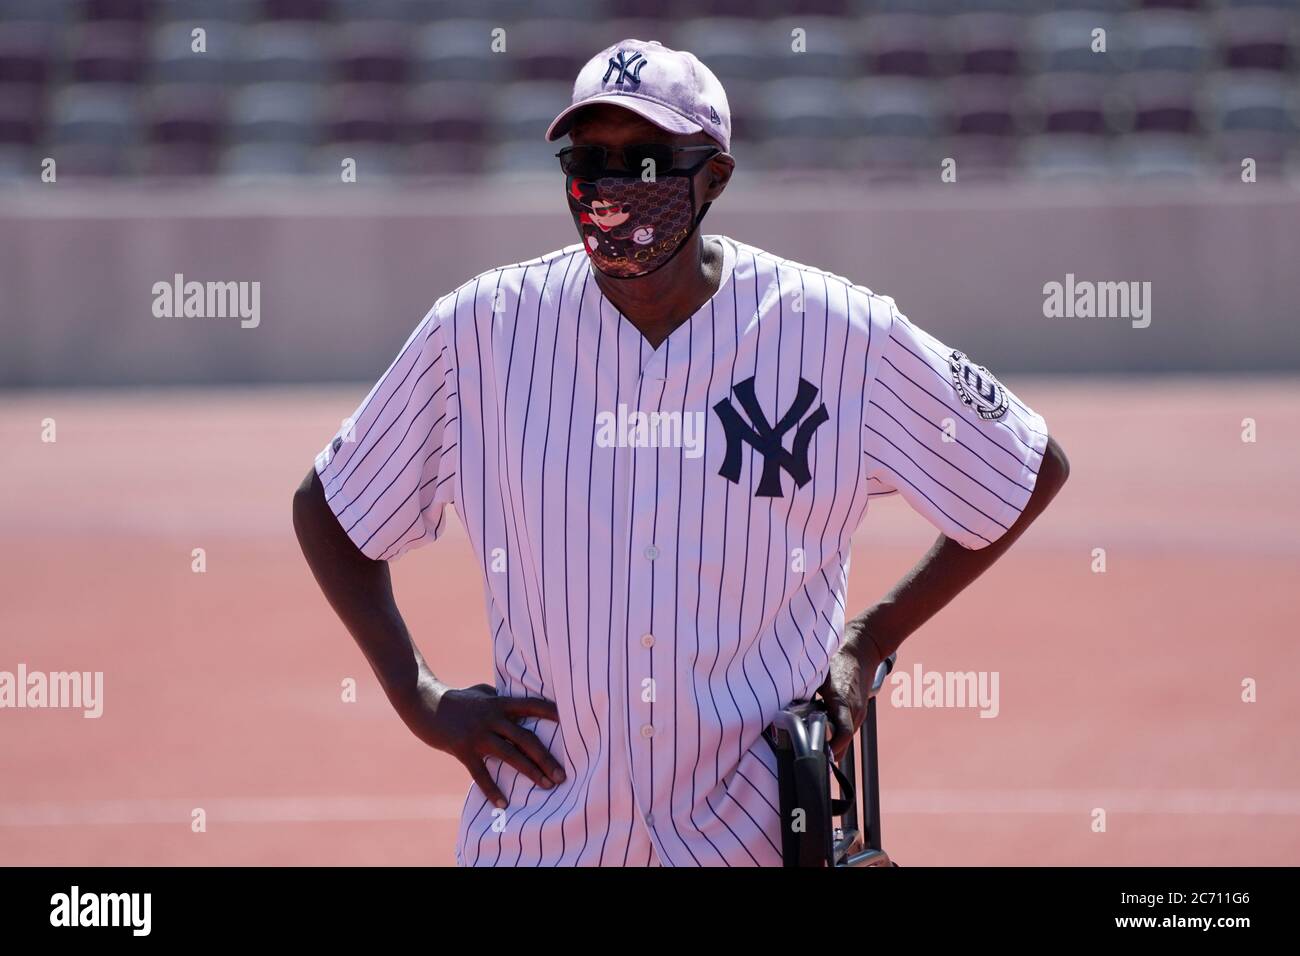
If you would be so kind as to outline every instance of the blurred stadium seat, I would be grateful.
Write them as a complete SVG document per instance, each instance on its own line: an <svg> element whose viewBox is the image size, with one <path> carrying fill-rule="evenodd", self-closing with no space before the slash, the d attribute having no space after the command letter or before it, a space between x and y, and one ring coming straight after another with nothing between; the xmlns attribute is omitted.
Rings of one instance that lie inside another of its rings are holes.
<svg viewBox="0 0 1300 956"><path fill-rule="evenodd" d="M31 161L34 147L41 137L44 118L43 109L36 92L28 88L17 87L0 93L0 181L31 174L38 167Z"/></svg>
<svg viewBox="0 0 1300 956"><path fill-rule="evenodd" d="M1070 137L1072 141L1078 142L1078 137L1105 137L1114 126L1108 99L1109 85L1105 78L1092 74L1055 73L1043 75L1035 79L1029 87L1022 115L1034 132L1054 136Z"/></svg>
<svg viewBox="0 0 1300 956"><path fill-rule="evenodd" d="M1197 73L1212 67L1215 55L1206 18L1180 11L1151 10L1134 13L1124 24L1123 34L1129 53L1131 69L1142 71L1172 70Z"/></svg>
<svg viewBox="0 0 1300 956"><path fill-rule="evenodd" d="M944 119L939 93L934 84L905 77L885 77L878 79L857 81L855 88L847 91L850 108L857 112L862 134L871 137L931 139L944 133Z"/></svg>
<svg viewBox="0 0 1300 956"><path fill-rule="evenodd" d="M842 27L844 21L830 18L808 17L778 19L764 28L759 50L772 52L764 58L769 75L775 66L776 74L791 77L835 77L843 79L860 75L863 67L861 52L845 34ZM800 37L800 52L794 52L796 29L805 31Z"/></svg>
<svg viewBox="0 0 1300 956"><path fill-rule="evenodd" d="M591 54L584 39L581 22L562 20L529 20L521 22L510 31L509 37L514 46L512 65L519 79L572 84L575 76Z"/></svg>
<svg viewBox="0 0 1300 956"><path fill-rule="evenodd" d="M763 54L763 29L760 21L737 21L732 23L714 18L683 21L673 32L672 44L683 49L690 49L713 70L723 84L761 81L771 77L768 60ZM655 37L640 37L647 40Z"/></svg>
<svg viewBox="0 0 1300 956"><path fill-rule="evenodd" d="M188 21L194 25L208 27L217 22L230 22L245 23L258 19L263 9L262 0L220 0L216 3L211 0L166 0L158 11L157 16L180 21Z"/></svg>
<svg viewBox="0 0 1300 956"><path fill-rule="evenodd" d="M155 84L188 83L226 84L236 77L238 40L242 38L241 28L222 22L211 23L203 27L205 52L201 55L194 52L195 39L193 35L196 23L192 20L178 20L158 24L150 41L149 80Z"/></svg>
<svg viewBox="0 0 1300 956"><path fill-rule="evenodd" d="M58 29L51 24L35 22L15 22L11 23L0 23L0 88L9 89L28 86L42 86L51 80L58 61Z"/></svg>
<svg viewBox="0 0 1300 956"><path fill-rule="evenodd" d="M324 28L320 25L301 23L266 23L247 27L237 43L243 55L236 67L237 78L246 82L262 83L283 82L310 83L324 83L332 78L327 56Z"/></svg>
<svg viewBox="0 0 1300 956"><path fill-rule="evenodd" d="M411 46L409 32L401 23L361 21L334 31L332 52L333 76L336 81L347 83L374 83L399 86L408 82L410 75Z"/></svg>
<svg viewBox="0 0 1300 956"><path fill-rule="evenodd" d="M847 137L855 133L853 113L843 110L845 96L844 85L838 81L807 78L772 80L762 86L758 98L761 110L758 128L760 138L772 141L784 139L803 142L811 152L833 148L835 144L826 142Z"/></svg>
<svg viewBox="0 0 1300 956"><path fill-rule="evenodd" d="M1026 48L1027 65L1029 69L1045 73L1110 73L1116 70L1116 57L1105 53L1095 52L1092 47L1093 31L1099 29L1106 31L1106 37L1115 36L1115 21L1113 17L1080 11L1060 11L1036 16L1029 26Z"/></svg>
<svg viewBox="0 0 1300 956"><path fill-rule="evenodd" d="M137 83L143 78L145 58L145 36L139 23L108 21L88 21L73 28L68 39L67 53L70 76L74 82L93 83Z"/></svg>
<svg viewBox="0 0 1300 956"><path fill-rule="evenodd" d="M593 52L627 35L693 50L727 85L733 108L733 131L740 162L768 169L853 170L870 180L936 179L937 161L951 155L982 176L1046 178L1203 175L1236 170L1245 149L1277 171L1300 167L1300 0L668 0L654 5L632 0L0 0L0 179L10 182L52 155L95 175L291 176L318 173L359 150L388 176L505 174L552 168L553 156L540 134L567 97L577 70ZM1092 50L1097 30L1105 31L1106 50Z"/></svg>
<svg viewBox="0 0 1300 956"><path fill-rule="evenodd" d="M25 22L45 22L53 24L65 24L77 19L79 14L80 0L0 0L0 23Z"/></svg>
<svg viewBox="0 0 1300 956"><path fill-rule="evenodd" d="M489 21L459 19L440 22L424 26L415 38L413 53L415 61L414 79L421 82L434 80L501 81L509 76L509 63L507 58L492 51L490 43L493 26Z"/></svg>
<svg viewBox="0 0 1300 956"><path fill-rule="evenodd" d="M1222 37L1223 62L1226 67L1234 69L1288 71L1295 67L1297 36L1294 9L1237 8L1223 11L1216 22Z"/></svg>
<svg viewBox="0 0 1300 956"><path fill-rule="evenodd" d="M946 26L949 35L948 42L954 56L956 73L1011 76L1021 71L1021 57L1020 48L1025 24L1021 18L992 13L988 14L961 14L948 19Z"/></svg>
<svg viewBox="0 0 1300 956"><path fill-rule="evenodd" d="M874 16L864 19L856 31L859 41L867 55L867 70L874 75L928 77L939 76L945 67L946 49L940 20L933 17L908 14Z"/></svg>

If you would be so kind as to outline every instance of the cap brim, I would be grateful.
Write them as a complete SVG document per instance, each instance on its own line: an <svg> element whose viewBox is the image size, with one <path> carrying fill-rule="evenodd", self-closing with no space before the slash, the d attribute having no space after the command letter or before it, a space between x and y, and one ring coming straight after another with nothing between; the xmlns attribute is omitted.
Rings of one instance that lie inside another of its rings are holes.
<svg viewBox="0 0 1300 956"><path fill-rule="evenodd" d="M668 132L679 134L690 134L703 131L703 127L660 103L627 93L617 93L594 96L567 107L552 122L546 132L546 141L554 141L567 133L572 123L573 114L586 107L598 104L607 104L627 109Z"/></svg>

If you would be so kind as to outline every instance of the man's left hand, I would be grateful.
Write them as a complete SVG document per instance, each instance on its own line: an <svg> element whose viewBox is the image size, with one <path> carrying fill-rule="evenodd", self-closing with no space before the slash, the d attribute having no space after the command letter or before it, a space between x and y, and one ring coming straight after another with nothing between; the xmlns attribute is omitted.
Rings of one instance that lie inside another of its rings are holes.
<svg viewBox="0 0 1300 956"><path fill-rule="evenodd" d="M851 623L846 629L845 641L831 661L828 677L818 690L827 707L831 749L836 762L841 761L865 718L871 683L882 659L875 645L866 635L862 628Z"/></svg>

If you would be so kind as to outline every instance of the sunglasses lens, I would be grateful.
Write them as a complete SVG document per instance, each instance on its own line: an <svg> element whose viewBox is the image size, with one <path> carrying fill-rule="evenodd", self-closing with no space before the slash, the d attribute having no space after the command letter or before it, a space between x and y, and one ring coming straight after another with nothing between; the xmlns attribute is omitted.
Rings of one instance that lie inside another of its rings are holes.
<svg viewBox="0 0 1300 956"><path fill-rule="evenodd" d="M577 146L564 149L558 154L563 172L567 175L579 178L591 179L598 178L603 170L605 161L605 151L602 147L586 146Z"/></svg>
<svg viewBox="0 0 1300 956"><path fill-rule="evenodd" d="M654 174L665 173L673 169L673 148L663 144L643 144L624 148L624 159L629 171L641 175L649 170Z"/></svg>

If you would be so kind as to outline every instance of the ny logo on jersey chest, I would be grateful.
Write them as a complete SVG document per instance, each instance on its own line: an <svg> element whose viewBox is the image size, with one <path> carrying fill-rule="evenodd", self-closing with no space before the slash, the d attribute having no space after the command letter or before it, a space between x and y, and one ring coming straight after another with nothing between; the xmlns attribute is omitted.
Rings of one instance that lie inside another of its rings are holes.
<svg viewBox="0 0 1300 956"><path fill-rule="evenodd" d="M798 489L810 481L809 457L810 445L816 429L830 418L824 403L804 419L820 391L812 383L800 378L796 396L790 407L774 425L769 423L755 396L755 379L751 377L732 386L732 391L748 418L747 423L728 398L713 405L725 432L727 447L719 474L733 483L740 483L742 446L748 444L763 457L762 474L754 497L783 497L781 471L788 473ZM794 428L794 436L791 450L784 449L783 438Z"/></svg>

